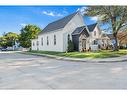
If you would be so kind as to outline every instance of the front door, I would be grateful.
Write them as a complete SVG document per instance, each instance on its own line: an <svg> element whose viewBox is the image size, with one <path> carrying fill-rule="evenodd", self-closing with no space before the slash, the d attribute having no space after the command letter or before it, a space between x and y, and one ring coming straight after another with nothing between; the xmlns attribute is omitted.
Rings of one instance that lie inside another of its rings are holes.
<svg viewBox="0 0 127 95"><path fill-rule="evenodd" d="M86 49L86 39L82 39L82 49Z"/></svg>

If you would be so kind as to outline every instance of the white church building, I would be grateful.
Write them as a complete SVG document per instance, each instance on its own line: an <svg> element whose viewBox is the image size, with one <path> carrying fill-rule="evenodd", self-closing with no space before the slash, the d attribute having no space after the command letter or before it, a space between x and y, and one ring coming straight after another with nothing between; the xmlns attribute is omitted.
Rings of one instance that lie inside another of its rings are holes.
<svg viewBox="0 0 127 95"><path fill-rule="evenodd" d="M85 25L82 15L78 12L71 14L63 18L48 24L38 35L37 39L33 39L32 42L32 46L31 44L32 50L53 51L64 52L68 51L67 50L68 44L68 40L72 40L72 41L74 45L74 50L77 51L89 50L99 48L104 48L108 45L110 41L108 37L104 37L102 32L97 23L90 25Z"/></svg>

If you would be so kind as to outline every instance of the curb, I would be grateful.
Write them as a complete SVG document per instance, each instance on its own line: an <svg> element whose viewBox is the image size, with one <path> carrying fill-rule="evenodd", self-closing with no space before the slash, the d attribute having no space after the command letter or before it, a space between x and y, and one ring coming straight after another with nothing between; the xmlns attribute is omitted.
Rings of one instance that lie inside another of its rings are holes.
<svg viewBox="0 0 127 95"><path fill-rule="evenodd" d="M24 52L18 52L18 53L30 55L39 56L50 58L60 60L68 61L81 62L88 62L101 63L105 63L118 62L123 62L127 61L127 58L122 60L112 60L108 61L108 59L104 60L94 59L86 58L88 59L75 58L65 57L61 57L53 55L42 54L36 53L32 53L28 52L30 53Z"/></svg>

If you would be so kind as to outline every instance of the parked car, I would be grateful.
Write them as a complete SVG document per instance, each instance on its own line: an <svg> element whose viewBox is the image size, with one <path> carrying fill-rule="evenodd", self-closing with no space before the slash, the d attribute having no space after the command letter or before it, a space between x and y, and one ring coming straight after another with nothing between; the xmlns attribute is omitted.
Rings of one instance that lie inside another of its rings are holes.
<svg viewBox="0 0 127 95"><path fill-rule="evenodd" d="M7 47L8 52L9 51L13 51L13 47Z"/></svg>
<svg viewBox="0 0 127 95"><path fill-rule="evenodd" d="M6 47L2 47L1 50L2 51L7 51L7 48Z"/></svg>

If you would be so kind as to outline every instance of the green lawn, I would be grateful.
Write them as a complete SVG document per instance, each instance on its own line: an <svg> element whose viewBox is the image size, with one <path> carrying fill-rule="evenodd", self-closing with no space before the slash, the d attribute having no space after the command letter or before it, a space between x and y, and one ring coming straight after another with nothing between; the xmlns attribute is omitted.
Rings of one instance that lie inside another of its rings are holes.
<svg viewBox="0 0 127 95"><path fill-rule="evenodd" d="M31 51L29 52L35 53L46 54L58 56L72 57L77 58L105 58L114 57L118 57L122 55L127 55L127 49L125 50L126 49L117 51L106 50L95 52L71 52L67 53L63 52L65 53L61 52L57 52L43 51Z"/></svg>

